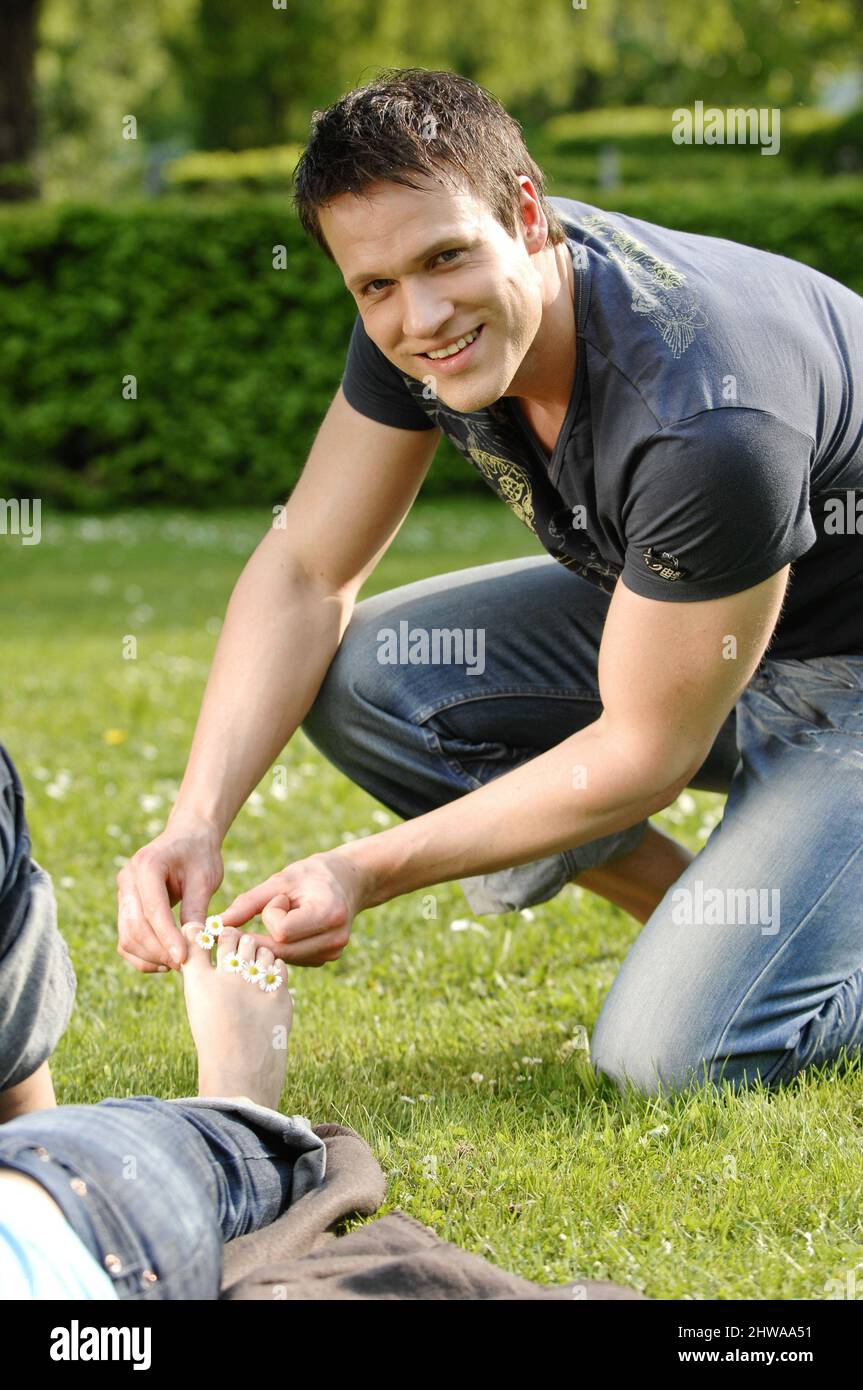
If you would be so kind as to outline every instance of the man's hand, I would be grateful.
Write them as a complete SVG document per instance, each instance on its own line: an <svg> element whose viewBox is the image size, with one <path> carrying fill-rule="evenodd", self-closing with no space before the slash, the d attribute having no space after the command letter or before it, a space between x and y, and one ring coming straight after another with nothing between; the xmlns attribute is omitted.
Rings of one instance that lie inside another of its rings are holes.
<svg viewBox="0 0 863 1390"><path fill-rule="evenodd" d="M223 874L219 834L210 823L192 815L170 820L161 834L137 852L118 874L118 953L137 969L145 973L180 966L186 958L187 945L174 920L171 908L181 900L181 922L205 920L211 898L222 882Z"/></svg>
<svg viewBox="0 0 863 1390"><path fill-rule="evenodd" d="M221 915L225 926L239 927L259 913L271 939L271 948L276 956L291 964L319 966L338 958L348 943L353 917L364 907L360 871L335 850L313 855L288 866L257 886L237 897Z"/></svg>

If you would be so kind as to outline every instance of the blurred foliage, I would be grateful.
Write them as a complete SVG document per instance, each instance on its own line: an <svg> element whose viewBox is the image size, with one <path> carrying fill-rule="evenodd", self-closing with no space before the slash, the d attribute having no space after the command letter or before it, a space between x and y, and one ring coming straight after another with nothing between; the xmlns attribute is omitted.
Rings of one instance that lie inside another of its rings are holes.
<svg viewBox="0 0 863 1390"><path fill-rule="evenodd" d="M303 148L298 144L239 151L200 152L184 155L165 164L164 175L167 184L178 191L195 192L199 191L218 192L223 190L238 191L283 191L290 186L292 174Z"/></svg>
<svg viewBox="0 0 863 1390"><path fill-rule="evenodd" d="M532 136L530 150L547 174L548 191L566 196L573 189L581 189L585 197L594 194L608 177L609 166L603 157L613 153L613 194L647 183L709 181L737 194L803 174L810 177L863 171L863 108L849 116L809 107L794 107L781 114L779 147L775 155L764 155L750 144L704 145L675 145L670 138L672 108L635 107L565 114L553 118Z"/></svg>
<svg viewBox="0 0 863 1390"><path fill-rule="evenodd" d="M247 503L276 504L295 482L340 377L355 309L336 268L304 237L285 198L238 198L216 201L202 197L118 206L30 206L0 213L0 496L35 496L71 508L91 509L152 501L201 507ZM863 181L840 178L806 184L797 179L735 197L709 184L675 182L632 190L614 199L615 208L663 224L749 243L803 260L863 292ZM473 471L445 441L424 491L483 488ZM286 246L287 270L273 269L273 247ZM133 375L137 382L137 399L123 399L123 378Z"/></svg>
<svg viewBox="0 0 863 1390"><path fill-rule="evenodd" d="M271 0L149 0L148 5L129 5L126 0L43 0L37 63L41 131L39 171L46 197L110 198L156 184L154 169L166 158L195 150L237 151L306 141L312 112L389 65L451 68L487 86L531 132L554 116L599 106L686 106L698 99L718 105L780 105L784 116L796 105L812 105L835 80L859 67L860 0L820 0L817 5L788 0L705 0L691 7L674 0L590 0L582 10L563 0L473 0L468 11L452 0L417 9L399 0L285 0L285 9L275 9ZM138 141L122 140L122 116L132 113L139 122Z"/></svg>
<svg viewBox="0 0 863 1390"><path fill-rule="evenodd" d="M597 148L610 140L620 144L640 146L658 139L667 145L670 131L669 107L631 106L627 107L604 107L597 110L563 113L546 122L544 134L561 149L569 146ZM814 131L831 130L841 119L837 113L806 107L791 107L783 116L783 137L790 135L797 139Z"/></svg>
<svg viewBox="0 0 863 1390"><path fill-rule="evenodd" d="M549 191L571 196L591 194L603 186L603 156L611 147L615 157L616 184L626 187L659 180L713 180L751 187L764 181L782 180L801 170L826 173L863 171L863 110L848 117L814 108L793 108L782 117L780 148L775 156L763 156L751 145L679 146L672 143L670 108L630 107L558 115L530 134L529 148L546 173ZM296 144L254 150L193 153L165 163L164 176L168 186L187 192L284 192L303 147Z"/></svg>
<svg viewBox="0 0 863 1390"><path fill-rule="evenodd" d="M841 118L836 124L813 129L800 144L800 162L820 169L828 175L863 171L863 104Z"/></svg>
<svg viewBox="0 0 863 1390"><path fill-rule="evenodd" d="M140 192L147 167L162 145L175 152L191 147L194 121L179 56L180 36L193 34L198 18L199 0L149 0L146 5L129 4L124 0L42 0L36 71L38 87L40 135L37 163L46 198L107 197ZM139 125L137 141L122 139L123 116L135 115Z"/></svg>

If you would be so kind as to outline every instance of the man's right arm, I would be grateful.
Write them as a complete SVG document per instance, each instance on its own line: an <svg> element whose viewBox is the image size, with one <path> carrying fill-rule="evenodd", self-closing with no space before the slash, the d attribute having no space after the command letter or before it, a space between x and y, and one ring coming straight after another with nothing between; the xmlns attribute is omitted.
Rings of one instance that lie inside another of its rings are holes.
<svg viewBox="0 0 863 1390"><path fill-rule="evenodd" d="M339 388L318 432L303 471L276 526L271 527L247 563L233 590L216 650L180 791L163 833L137 853L118 874L119 953L139 969L150 971L184 960L187 947L169 909L180 900L182 921L201 920L222 878L220 845L236 814L305 717L316 696L348 624L358 592L397 533L432 462L441 431L399 429L372 420L350 407Z"/></svg>

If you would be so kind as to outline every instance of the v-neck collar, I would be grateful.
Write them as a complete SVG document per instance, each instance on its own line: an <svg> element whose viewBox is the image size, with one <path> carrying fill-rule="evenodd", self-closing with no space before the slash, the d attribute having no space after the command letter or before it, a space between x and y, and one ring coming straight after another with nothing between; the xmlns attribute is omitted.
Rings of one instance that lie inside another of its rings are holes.
<svg viewBox="0 0 863 1390"><path fill-rule="evenodd" d="M535 456L539 459L551 482L555 482L561 470L566 445L580 405L585 375L583 340L584 319L588 297L588 267L584 249L578 242L574 244L567 235L567 242L572 261L574 277L573 305L576 333L576 366L572 389L566 413L552 454L548 455L531 429L522 411L517 397L508 398L511 415Z"/></svg>

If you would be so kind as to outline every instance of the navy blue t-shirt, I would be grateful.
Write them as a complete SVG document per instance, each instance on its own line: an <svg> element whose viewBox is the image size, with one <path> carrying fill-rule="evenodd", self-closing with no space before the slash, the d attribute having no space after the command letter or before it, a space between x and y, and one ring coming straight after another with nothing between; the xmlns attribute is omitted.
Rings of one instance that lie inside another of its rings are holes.
<svg viewBox="0 0 863 1390"><path fill-rule="evenodd" d="M551 458L529 429L514 397L504 397L478 412L459 413L433 397L423 382L396 368L368 338L359 315L354 326L341 388L350 404L363 415L408 430L438 426L559 562L611 593L619 577L637 594L660 600L691 601L723 597L755 586L791 562L791 582L768 655L793 659L863 651L863 297L802 263L726 240L681 232L570 199L550 199L564 224L575 272L577 364L568 411Z"/></svg>

